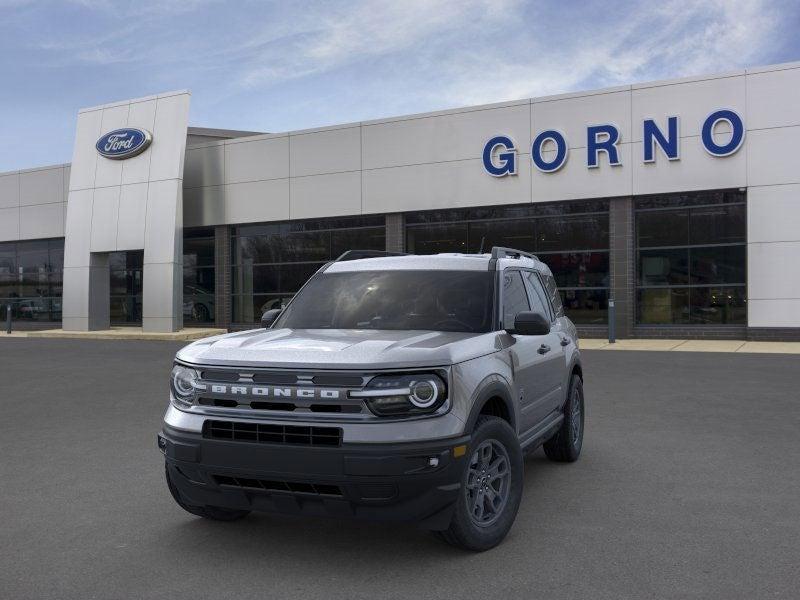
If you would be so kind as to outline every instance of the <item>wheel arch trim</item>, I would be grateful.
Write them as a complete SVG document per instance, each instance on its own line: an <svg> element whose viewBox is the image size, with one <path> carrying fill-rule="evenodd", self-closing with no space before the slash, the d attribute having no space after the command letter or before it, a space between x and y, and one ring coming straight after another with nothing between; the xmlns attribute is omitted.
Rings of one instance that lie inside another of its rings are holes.
<svg viewBox="0 0 800 600"><path fill-rule="evenodd" d="M502 401L509 416L509 424L514 431L517 431L518 416L518 412L512 398L512 394L507 383L497 378L492 378L484 382L479 386L474 398L470 412L466 422L465 432L469 432L473 431L482 410L491 399L498 398Z"/></svg>

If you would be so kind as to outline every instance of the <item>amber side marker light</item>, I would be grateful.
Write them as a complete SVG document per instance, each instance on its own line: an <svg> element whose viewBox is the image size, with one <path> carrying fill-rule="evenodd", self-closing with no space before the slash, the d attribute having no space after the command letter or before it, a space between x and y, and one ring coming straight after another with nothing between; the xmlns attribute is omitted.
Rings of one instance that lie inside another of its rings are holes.
<svg viewBox="0 0 800 600"><path fill-rule="evenodd" d="M466 453L467 446L465 445L461 445L453 448L453 456L456 458L460 457L465 455Z"/></svg>

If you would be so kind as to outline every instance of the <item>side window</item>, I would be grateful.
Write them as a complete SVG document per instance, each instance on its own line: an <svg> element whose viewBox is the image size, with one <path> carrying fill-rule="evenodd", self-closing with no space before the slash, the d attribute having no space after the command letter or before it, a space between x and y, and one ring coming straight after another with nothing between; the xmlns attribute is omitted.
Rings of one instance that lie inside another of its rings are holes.
<svg viewBox="0 0 800 600"><path fill-rule="evenodd" d="M552 321L553 317L547 301L547 296L543 288L539 279L535 273L529 271L524 273L523 277L527 286L532 311L537 312L541 314Z"/></svg>
<svg viewBox="0 0 800 600"><path fill-rule="evenodd" d="M527 294L519 271L507 271L503 273L503 328L513 328L516 315L520 312L530 310Z"/></svg>
<svg viewBox="0 0 800 600"><path fill-rule="evenodd" d="M560 294L559 294L555 280L553 276L549 274L541 274L550 301L555 313L556 318L564 316L564 312Z"/></svg>

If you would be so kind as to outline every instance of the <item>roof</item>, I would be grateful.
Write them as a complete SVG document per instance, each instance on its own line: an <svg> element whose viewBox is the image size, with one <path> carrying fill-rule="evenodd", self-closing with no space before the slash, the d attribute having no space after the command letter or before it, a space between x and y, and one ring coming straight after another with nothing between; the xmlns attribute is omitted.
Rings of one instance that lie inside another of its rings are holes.
<svg viewBox="0 0 800 600"><path fill-rule="evenodd" d="M489 264L492 259L491 254L476 254L442 253L433 255L407 255L367 258L334 262L326 269L326 273L336 273L362 271L409 270L485 271L489 270ZM540 261L525 257L518 258L498 258L498 263L501 268L507 268L513 266L525 266L531 268L547 269L545 265Z"/></svg>

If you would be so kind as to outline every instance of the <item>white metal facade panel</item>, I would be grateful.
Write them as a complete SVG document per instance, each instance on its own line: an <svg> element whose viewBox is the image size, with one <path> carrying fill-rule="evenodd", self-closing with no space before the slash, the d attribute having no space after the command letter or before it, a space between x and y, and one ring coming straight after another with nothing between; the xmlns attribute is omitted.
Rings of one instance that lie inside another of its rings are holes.
<svg viewBox="0 0 800 600"><path fill-rule="evenodd" d="M19 176L19 206L28 206L64 202L63 189L64 170L63 166L53 168L22 172Z"/></svg>
<svg viewBox="0 0 800 600"><path fill-rule="evenodd" d="M65 328L91 329L108 327L108 253L120 250L144 250L143 307L143 328L147 331L173 331L182 328L182 243L183 213L182 198L184 161L188 122L189 92L175 92L82 110L79 114L70 180L66 224L63 311ZM101 135L122 127L137 127L149 130L154 137L151 146L140 155L126 160L113 160L99 156L94 145ZM79 291L76 280L92 289ZM170 301L164 303L164 294Z"/></svg>
<svg viewBox="0 0 800 600"><path fill-rule="evenodd" d="M234 140L224 145L225 152L224 161L224 183L237 183L286 178L289 178L289 136L282 136L252 141Z"/></svg>
<svg viewBox="0 0 800 600"><path fill-rule="evenodd" d="M294 177L290 181L290 219L297 219L343 215L357 214L361 213L361 171Z"/></svg>
<svg viewBox="0 0 800 600"><path fill-rule="evenodd" d="M612 124L618 128L620 135L620 143L628 143L632 141L631 132L631 89L626 90L580 95L553 100L543 98L533 100L533 117L532 129L526 141L532 140L542 130L555 129L563 133L570 148L585 148L587 144L587 125Z"/></svg>
<svg viewBox="0 0 800 600"><path fill-rule="evenodd" d="M10 174L0 175L0 209L9 208L18 208L20 203L20 177L19 173L12 173Z"/></svg>
<svg viewBox="0 0 800 600"><path fill-rule="evenodd" d="M800 125L800 68L784 69L748 74L747 79L747 111L748 117L747 124L750 129L762 129Z"/></svg>
<svg viewBox="0 0 800 600"><path fill-rule="evenodd" d="M19 239L19 207L5 208L0 208L0 240L4 241L13 240L15 241Z"/></svg>
<svg viewBox="0 0 800 600"><path fill-rule="evenodd" d="M299 133L290 136L289 145L289 157L290 176L292 177L360 170L362 157L361 146L361 125L358 126Z"/></svg>
<svg viewBox="0 0 800 600"><path fill-rule="evenodd" d="M69 172L69 165L55 165L53 166L0 174L0 242L37 239L64 236L64 208L66 204L65 185L64 181Z"/></svg>
<svg viewBox="0 0 800 600"><path fill-rule="evenodd" d="M529 153L528 142L530 127L530 105L528 101L514 106L494 107L442 115L391 121L364 125L362 130L363 144L363 168L367 170L390 167L474 159L480 158L485 141L500 133L510 136L518 145L518 149L521 154Z"/></svg>

